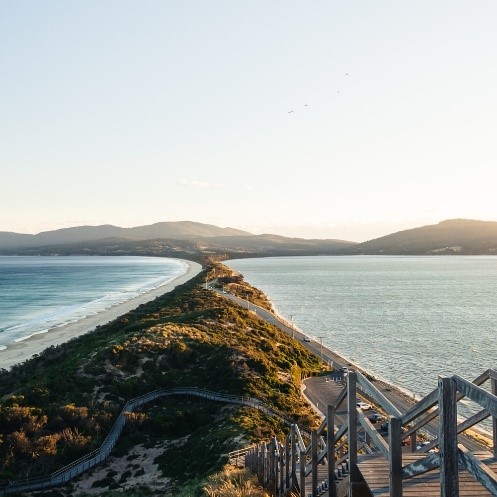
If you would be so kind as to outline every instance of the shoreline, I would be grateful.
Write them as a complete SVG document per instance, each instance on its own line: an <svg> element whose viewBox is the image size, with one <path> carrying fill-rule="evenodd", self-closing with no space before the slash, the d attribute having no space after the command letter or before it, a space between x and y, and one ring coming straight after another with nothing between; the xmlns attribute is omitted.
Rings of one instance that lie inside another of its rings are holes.
<svg viewBox="0 0 497 497"><path fill-rule="evenodd" d="M345 355L335 350L331 350L324 343L322 346L323 354L326 354L332 361L340 364L343 363L354 368L363 374L374 378L375 382L382 384L386 387L397 390L396 391L401 395L407 399L417 402L424 397L396 384L392 383L386 379L360 365ZM296 333L310 338L312 343L321 346L321 345L313 336L308 334L297 326L286 319L287 318L277 311L269 297L265 295L272 304L275 317L286 326L294 329Z"/></svg>
<svg viewBox="0 0 497 497"><path fill-rule="evenodd" d="M71 339L85 334L92 331L97 327L108 323L146 303L151 301L193 278L202 270L202 266L195 262L183 259L178 259L187 265L186 273L159 287L139 295L120 304L108 308L97 314L90 315L76 322L53 328L43 333L34 334L24 340L7 345L6 349L0 350L0 369L9 369L13 366L27 360L40 353L47 348L65 343Z"/></svg>
<svg viewBox="0 0 497 497"><path fill-rule="evenodd" d="M403 398L412 405L422 400L424 397L409 390L399 385L395 384L366 368L360 365L341 353L322 345L323 359L325 355L333 362L339 364L345 364L360 372L365 376L373 378L375 385L381 389L393 391L398 396ZM321 347L321 344L314 339L316 338L306 333L294 324L287 320L285 316L279 313L268 295L265 294L267 299L271 304L274 317L286 327L294 330L296 335L306 336L310 338L312 343L317 346ZM486 439L486 443L490 445L492 438L492 434L486 429L480 426L474 426L469 430ZM301 390L306 399L318 415L324 417L324 415L305 393L305 384ZM466 418L459 415L458 422L463 422ZM311 350L317 357L320 357L316 350Z"/></svg>

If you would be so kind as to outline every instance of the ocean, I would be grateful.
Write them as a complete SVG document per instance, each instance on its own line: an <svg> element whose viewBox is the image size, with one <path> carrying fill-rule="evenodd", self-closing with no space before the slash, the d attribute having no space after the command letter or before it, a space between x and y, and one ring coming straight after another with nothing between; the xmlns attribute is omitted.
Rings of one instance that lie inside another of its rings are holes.
<svg viewBox="0 0 497 497"><path fill-rule="evenodd" d="M36 334L46 333L51 329L84 319L88 315L97 314L110 307L124 302L150 290L157 288L186 273L188 267L186 263L177 259L145 257L80 256L60 257L32 257L0 256L0 350L4 350L10 343L22 341Z"/></svg>
<svg viewBox="0 0 497 497"><path fill-rule="evenodd" d="M377 376L418 395L425 395L437 386L437 376L457 374L471 380L490 367L497 368L497 257L475 256L333 256L316 257L289 257L231 260L224 264L242 273L247 281L267 294L278 312L300 329L333 350L349 358Z"/></svg>

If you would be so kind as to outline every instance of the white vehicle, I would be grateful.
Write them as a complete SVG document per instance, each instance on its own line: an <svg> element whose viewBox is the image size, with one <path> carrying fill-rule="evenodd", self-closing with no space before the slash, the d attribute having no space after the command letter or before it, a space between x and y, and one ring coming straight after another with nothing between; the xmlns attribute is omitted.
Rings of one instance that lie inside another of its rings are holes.
<svg viewBox="0 0 497 497"><path fill-rule="evenodd" d="M356 406L360 409L364 411L367 410L372 409L372 407L371 405L361 401L357 402Z"/></svg>

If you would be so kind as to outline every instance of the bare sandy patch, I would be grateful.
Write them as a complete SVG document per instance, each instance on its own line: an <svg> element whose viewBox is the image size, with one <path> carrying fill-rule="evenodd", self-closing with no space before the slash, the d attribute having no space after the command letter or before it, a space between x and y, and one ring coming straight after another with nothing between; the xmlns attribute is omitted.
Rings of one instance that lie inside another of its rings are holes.
<svg viewBox="0 0 497 497"><path fill-rule="evenodd" d="M123 457L111 456L104 462L72 482L72 488L71 495L76 496L81 494L92 495L100 495L104 490L108 490L113 481L121 489L129 489L135 487L146 487L163 495L171 494L174 490L174 486L169 478L163 476L154 460L166 450L169 446L184 443L184 439L174 440L152 448L146 448L142 445L135 446Z"/></svg>

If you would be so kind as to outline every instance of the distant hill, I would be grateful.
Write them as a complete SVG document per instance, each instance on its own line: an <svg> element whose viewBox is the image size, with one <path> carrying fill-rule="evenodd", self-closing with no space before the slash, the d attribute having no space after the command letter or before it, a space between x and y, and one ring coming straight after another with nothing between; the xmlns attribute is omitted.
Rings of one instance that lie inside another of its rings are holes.
<svg viewBox="0 0 497 497"><path fill-rule="evenodd" d="M402 231L361 243L332 239L323 240L317 239L290 238L271 234L255 235L242 230L186 221L180 222L165 222L131 228L122 228L110 225L76 227L44 232L34 235L0 232L0 254L37 255L57 254L61 255L80 254L111 255L152 255L190 258L199 260L206 256L215 256L222 259L240 257L319 255L442 255L446 254L469 255L497 255L497 222L460 219L454 219L427 226Z"/></svg>
<svg viewBox="0 0 497 497"><path fill-rule="evenodd" d="M445 220L435 225L430 225L398 232L349 247L344 252L348 254L396 255L441 255L446 254L469 255L497 255L497 222L462 219Z"/></svg>
<svg viewBox="0 0 497 497"><path fill-rule="evenodd" d="M187 221L180 222L163 222L131 228L123 228L110 225L72 227L52 231L48 231L33 235L4 232L0 232L0 248L40 247L52 245L59 245L79 243L114 238L129 240L143 240L163 238L168 239L184 240L207 237L220 236L245 236L252 235L248 232L231 228L221 228L217 226Z"/></svg>
<svg viewBox="0 0 497 497"><path fill-rule="evenodd" d="M199 223L185 221L183 222L164 222L151 225L131 228L122 228L110 225L76 227L44 232L34 235L27 235L5 232L0 232L0 254L38 255L55 254L64 255L75 254L138 255L155 255L197 258L209 255L228 257L238 256L309 255L320 255L335 254L356 243L342 240L309 240L298 238L289 238L276 235L254 235L248 232L231 228L225 228Z"/></svg>

